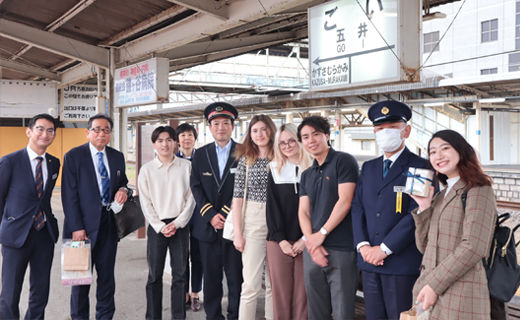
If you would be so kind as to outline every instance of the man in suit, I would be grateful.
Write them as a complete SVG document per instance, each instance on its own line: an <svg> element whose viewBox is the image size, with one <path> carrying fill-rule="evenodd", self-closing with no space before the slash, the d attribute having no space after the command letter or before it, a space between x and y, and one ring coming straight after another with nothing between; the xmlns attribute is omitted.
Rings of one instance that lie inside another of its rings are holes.
<svg viewBox="0 0 520 320"><path fill-rule="evenodd" d="M19 303L24 277L28 264L30 265L30 289L29 304L25 319L43 319L45 310L48 300L50 284L50 274L54 250L54 245L58 237L58 228L57 221L53 214L50 201L59 171L60 161L45 151L55 138L56 123L53 117L47 114L38 114L31 119L25 133L29 139L27 147L5 156L0 159L0 175L1 179L0 188L0 242L2 246L2 267L0 303L0 319L19 319Z"/></svg>
<svg viewBox="0 0 520 320"><path fill-rule="evenodd" d="M403 193L398 187L405 186L409 167L426 168L427 161L409 151L405 145L405 139L409 137L411 128L407 123L412 115L411 109L405 104L397 101L381 101L371 106L368 112L369 119L373 122L377 145L385 152L382 156L364 163L358 183L352 205L352 211L354 242L359 253L358 266L362 271L363 288L367 319L399 319L400 312L410 309L412 302L412 288L420 272L419 268L422 257L415 245L415 225L410 213L417 205L409 195Z"/></svg>
<svg viewBox="0 0 520 320"><path fill-rule="evenodd" d="M242 280L242 269L241 254L234 247L232 242L222 237L222 231L226 218L230 211L234 185L234 176L238 162L233 156L236 144L231 137L238 112L232 105L218 101L207 106L204 113L215 142L208 144L197 150L192 159L191 189L197 205L194 215L194 221L193 234L199 241L203 272L204 307L207 320L219 320L224 319L221 309L223 270L226 274L228 289L228 304L227 319L238 319L238 312Z"/></svg>
<svg viewBox="0 0 520 320"><path fill-rule="evenodd" d="M96 319L112 319L115 309L114 297L115 289L114 270L118 238L112 211L121 206L127 199L127 179L125 171L125 161L122 153L108 146L113 126L112 119L99 113L89 119L87 133L88 143L72 149L65 155L64 160L62 183L62 200L65 217L63 237L77 241L90 240L92 261L97 273L97 290ZM72 319L89 319L89 285L72 286L70 305Z"/></svg>

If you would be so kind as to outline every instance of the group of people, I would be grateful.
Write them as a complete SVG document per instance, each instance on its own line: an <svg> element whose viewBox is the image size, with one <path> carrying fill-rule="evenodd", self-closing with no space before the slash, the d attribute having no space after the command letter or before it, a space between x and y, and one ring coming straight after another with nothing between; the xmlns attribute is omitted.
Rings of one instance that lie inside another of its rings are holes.
<svg viewBox="0 0 520 320"><path fill-rule="evenodd" d="M231 104L220 102L210 104L203 112L215 141L195 150L196 130L187 123L174 128L160 125L151 135L156 158L142 166L138 178L138 189L142 210L148 222L147 239L148 280L146 286L146 319L162 319L162 278L166 255L169 249L172 278L170 302L172 319L186 319L186 301L191 300L191 308L198 311L198 292L203 290L206 319L256 319L258 297L265 289L265 319L354 319L354 307L360 274L367 319L398 319L401 312L419 304L430 311L430 319L490 319L490 300L482 258L488 255L496 219L495 202L491 179L482 171L475 152L461 135L451 130L443 130L434 134L427 146L428 161L416 155L404 145L411 132L411 109L404 103L388 100L373 104L368 112L382 156L364 163L360 171L355 157L330 147L330 123L321 116L305 117L298 126L288 123L277 128L268 116L260 114L252 117L243 142L239 144L231 138L238 112ZM0 295L0 319L18 319L20 293L27 264L31 266L29 307L25 319L43 318L49 292L49 282L54 244L58 237L58 227L50 206L50 198L60 167L59 160L45 152L55 137L55 120L47 115L38 115L31 120L27 129L28 147L0 158L0 213L0 242L2 246L2 291ZM88 143L65 154L62 181L62 199L65 217L63 236L78 241L89 239L92 244L92 262L97 274L96 319L111 319L114 314L114 267L118 241L113 216L129 197L123 154L107 146L113 125L111 118L98 114L89 120L87 132ZM402 192L411 167L434 169L436 179L427 197L411 196ZM73 286L70 307L72 319L89 319L88 286ZM226 317L222 311L224 273L228 289ZM233 239L224 238L224 231L232 221ZM467 195L465 208L460 200L463 193ZM190 267L192 295L188 295Z"/></svg>

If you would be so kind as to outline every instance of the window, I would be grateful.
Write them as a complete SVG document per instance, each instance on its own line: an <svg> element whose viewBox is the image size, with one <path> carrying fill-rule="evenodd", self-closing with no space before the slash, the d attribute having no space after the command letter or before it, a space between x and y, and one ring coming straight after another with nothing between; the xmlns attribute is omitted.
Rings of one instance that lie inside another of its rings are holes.
<svg viewBox="0 0 520 320"><path fill-rule="evenodd" d="M516 6L515 27L515 49L520 49L520 1L518 1L516 2Z"/></svg>
<svg viewBox="0 0 520 320"><path fill-rule="evenodd" d="M437 44L439 40L439 31L434 31L436 32L425 33L424 36L424 46L423 53L429 53L433 51L439 51L439 45L437 45Z"/></svg>
<svg viewBox="0 0 520 320"><path fill-rule="evenodd" d="M481 69L480 72L481 75L495 74L499 71L498 70L497 68L488 68L484 69Z"/></svg>
<svg viewBox="0 0 520 320"><path fill-rule="evenodd" d="M520 53L512 53L514 54L509 54L509 72L520 71Z"/></svg>
<svg viewBox="0 0 520 320"><path fill-rule="evenodd" d="M489 20L481 22L481 43L494 41L498 40L498 19L491 19L493 20Z"/></svg>

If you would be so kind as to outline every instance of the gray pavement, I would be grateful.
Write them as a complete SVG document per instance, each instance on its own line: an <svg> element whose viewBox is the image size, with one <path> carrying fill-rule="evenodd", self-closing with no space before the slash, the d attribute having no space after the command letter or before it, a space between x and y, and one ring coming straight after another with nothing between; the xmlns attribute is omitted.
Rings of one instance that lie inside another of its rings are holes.
<svg viewBox="0 0 520 320"><path fill-rule="evenodd" d="M114 319L127 320L145 318L146 303L145 290L148 269L146 259L146 239L136 239L135 235L130 235L119 242L116 265L116 291L115 298L116 310ZM46 319L69 320L69 310L70 287L61 286L61 268L60 264L61 254L61 241L57 242L55 249L51 278L51 288L49 301L46 311ZM163 319L170 319L170 278L165 272L163 292ZM63 225L63 212L61 204L61 194L59 188L55 188L52 199L52 206L59 223L61 233ZM29 280L27 271L20 303L20 311L23 318L27 308L28 302ZM90 293L90 307L91 320L95 315L95 284L93 284ZM205 313L203 309L197 312L187 311L187 319L199 320L205 318ZM223 298L223 310L227 309L227 300ZM94 272L94 282L96 277Z"/></svg>

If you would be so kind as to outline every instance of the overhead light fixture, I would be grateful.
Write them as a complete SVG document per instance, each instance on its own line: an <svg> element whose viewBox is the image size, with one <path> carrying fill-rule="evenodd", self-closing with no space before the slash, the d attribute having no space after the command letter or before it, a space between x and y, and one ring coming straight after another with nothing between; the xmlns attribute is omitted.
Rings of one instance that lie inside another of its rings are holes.
<svg viewBox="0 0 520 320"><path fill-rule="evenodd" d="M482 103L500 103L505 102L505 100L507 99L498 97L499 98L489 98L479 99L479 102Z"/></svg>
<svg viewBox="0 0 520 320"><path fill-rule="evenodd" d="M310 110L309 113L314 114L320 113L323 111L319 110Z"/></svg>
<svg viewBox="0 0 520 320"><path fill-rule="evenodd" d="M342 108L341 111L344 112L351 112L356 111L356 108Z"/></svg>
<svg viewBox="0 0 520 320"><path fill-rule="evenodd" d="M444 105L446 103L444 102L433 102L429 103L424 103L424 106L427 107L439 107Z"/></svg>
<svg viewBox="0 0 520 320"><path fill-rule="evenodd" d="M281 112L282 115L287 115L292 114L295 112Z"/></svg>

